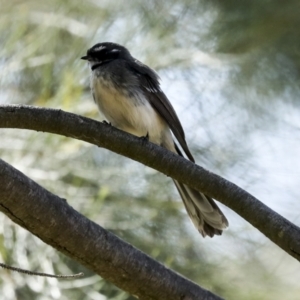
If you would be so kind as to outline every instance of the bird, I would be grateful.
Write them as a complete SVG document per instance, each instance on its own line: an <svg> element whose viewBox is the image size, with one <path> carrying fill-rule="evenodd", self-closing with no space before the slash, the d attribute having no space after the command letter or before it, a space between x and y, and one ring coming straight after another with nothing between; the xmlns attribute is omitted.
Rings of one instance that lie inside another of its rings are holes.
<svg viewBox="0 0 300 300"><path fill-rule="evenodd" d="M145 137L151 142L161 146L181 156L183 151L190 161L195 162L186 142L184 130L172 105L160 87L160 78L155 71L132 56L128 49L120 44L109 42L104 42L96 44L87 50L86 54L81 59L86 60L91 70L90 83L93 98L98 108L112 126L139 137ZM212 198L180 182L173 180L184 204L186 210L192 222L203 237L208 236L221 235L223 231L228 225L228 221L225 216ZM182 150L178 146L178 142Z"/></svg>

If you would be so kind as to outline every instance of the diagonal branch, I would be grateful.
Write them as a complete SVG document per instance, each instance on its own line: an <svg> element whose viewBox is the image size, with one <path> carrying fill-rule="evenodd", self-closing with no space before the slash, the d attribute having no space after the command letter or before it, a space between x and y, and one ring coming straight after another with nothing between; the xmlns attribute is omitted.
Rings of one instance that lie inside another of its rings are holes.
<svg viewBox="0 0 300 300"><path fill-rule="evenodd" d="M95 272L124 290L143 299L175 299L190 299L219 300L222 299L162 265L148 256L104 229L77 212L62 199L46 190L14 168L0 159L0 209L15 222L34 234L47 243Z"/></svg>
<svg viewBox="0 0 300 300"><path fill-rule="evenodd" d="M156 145L144 141L138 138L109 126L87 118L58 110L24 106L0 106L0 128L18 128L49 132L79 139L110 150L127 157L131 158L157 170L206 194L218 200L232 209L255 227L276 244L289 254L300 261L300 229L295 225L269 208L253 196L234 184L217 175L210 172L199 166Z"/></svg>

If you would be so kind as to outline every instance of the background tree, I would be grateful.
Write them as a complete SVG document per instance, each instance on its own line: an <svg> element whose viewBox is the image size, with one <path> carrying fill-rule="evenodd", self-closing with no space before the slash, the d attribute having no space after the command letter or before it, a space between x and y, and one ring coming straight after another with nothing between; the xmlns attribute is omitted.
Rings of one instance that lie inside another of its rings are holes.
<svg viewBox="0 0 300 300"><path fill-rule="evenodd" d="M143 3L132 0L124 5L123 1L97 1L84 3L77 1L52 1L48 4L35 1L19 1L1 2L0 21L1 60L0 103L23 103L59 108L99 119L88 88L88 69L79 59L91 45L101 41L113 41L126 45L134 55L157 70L163 79L162 87L176 108L187 133L187 139L197 157L199 163L245 188L297 225L299 213L297 181L297 155L299 147L295 136L299 136L298 74L299 70L297 1L290 1L286 8L278 1L265 1L246 3L239 1L214 1L209 3L192 1L154 1ZM85 215L165 264L225 298L238 299L294 299L300 288L293 280L299 273L298 263L279 250L254 229L229 210L222 208L229 217L230 227L221 238L202 239L189 222L179 197L170 180L157 172L109 152L78 141L46 134L1 129L0 156L57 195L72 200L71 205ZM86 278L70 282L28 277L4 271L0 283L1 292L5 299L99 299L99 290L105 299L132 299L128 295L84 269ZM49 247L1 215L1 260L10 264L46 272L71 273L82 271L82 267Z"/></svg>

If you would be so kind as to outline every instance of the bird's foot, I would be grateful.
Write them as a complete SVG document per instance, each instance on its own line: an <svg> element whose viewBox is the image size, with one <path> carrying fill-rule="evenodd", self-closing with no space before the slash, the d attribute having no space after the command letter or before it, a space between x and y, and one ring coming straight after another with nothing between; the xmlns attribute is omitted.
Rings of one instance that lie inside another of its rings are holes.
<svg viewBox="0 0 300 300"><path fill-rule="evenodd" d="M101 122L106 125L112 126L111 122L106 122L108 121L104 120Z"/></svg>
<svg viewBox="0 0 300 300"><path fill-rule="evenodd" d="M141 136L140 138L141 140L146 141L148 142L149 140L149 133L147 132L147 133L145 136Z"/></svg>

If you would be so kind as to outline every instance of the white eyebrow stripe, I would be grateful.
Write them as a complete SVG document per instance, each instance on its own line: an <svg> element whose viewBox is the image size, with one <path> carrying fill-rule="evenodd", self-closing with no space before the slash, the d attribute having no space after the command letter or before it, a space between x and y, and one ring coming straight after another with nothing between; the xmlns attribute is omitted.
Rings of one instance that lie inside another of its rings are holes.
<svg viewBox="0 0 300 300"><path fill-rule="evenodd" d="M93 50L100 51L104 49L106 49L106 46L100 46L96 48Z"/></svg>
<svg viewBox="0 0 300 300"><path fill-rule="evenodd" d="M111 52L120 52L120 50L118 49L115 49L111 50Z"/></svg>

